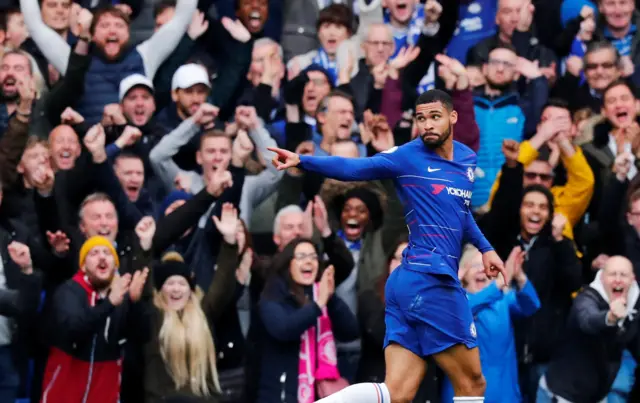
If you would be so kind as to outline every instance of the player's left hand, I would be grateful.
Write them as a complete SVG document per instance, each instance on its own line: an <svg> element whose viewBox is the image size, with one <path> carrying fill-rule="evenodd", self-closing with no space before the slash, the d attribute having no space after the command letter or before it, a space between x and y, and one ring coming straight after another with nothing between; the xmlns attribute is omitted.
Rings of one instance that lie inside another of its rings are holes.
<svg viewBox="0 0 640 403"><path fill-rule="evenodd" d="M482 257L485 274L490 278L497 278L498 274L502 274L504 280L508 278L506 273L504 264L496 252L494 250L483 253Z"/></svg>

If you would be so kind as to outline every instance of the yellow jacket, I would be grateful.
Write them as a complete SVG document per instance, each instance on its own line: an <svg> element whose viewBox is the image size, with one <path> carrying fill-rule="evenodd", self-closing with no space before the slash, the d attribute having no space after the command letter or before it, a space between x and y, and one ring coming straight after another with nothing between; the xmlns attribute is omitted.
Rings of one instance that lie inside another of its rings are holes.
<svg viewBox="0 0 640 403"><path fill-rule="evenodd" d="M569 239L574 239L573 228L579 221L586 211L588 207L593 194L594 182L594 175L580 147L576 146L576 151L574 155L568 158L562 155L562 162L567 172L567 183L563 186L553 186L550 190L554 197L554 211L563 214L567 219L567 223L562 234ZM538 157L538 152L528 141L524 141L520 145L518 161L526 167ZM492 187L489 200L489 208L500 183L500 173Z"/></svg>

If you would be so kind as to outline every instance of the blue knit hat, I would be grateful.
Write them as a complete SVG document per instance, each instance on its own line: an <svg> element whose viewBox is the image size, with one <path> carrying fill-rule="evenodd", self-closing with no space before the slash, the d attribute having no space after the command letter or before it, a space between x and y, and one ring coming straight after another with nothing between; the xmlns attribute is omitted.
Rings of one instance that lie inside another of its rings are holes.
<svg viewBox="0 0 640 403"><path fill-rule="evenodd" d="M163 201L158 212L160 217L164 216L166 210L170 205L179 200L183 200L187 201L191 199L193 195L187 192L180 190L175 190L168 194L168 195Z"/></svg>

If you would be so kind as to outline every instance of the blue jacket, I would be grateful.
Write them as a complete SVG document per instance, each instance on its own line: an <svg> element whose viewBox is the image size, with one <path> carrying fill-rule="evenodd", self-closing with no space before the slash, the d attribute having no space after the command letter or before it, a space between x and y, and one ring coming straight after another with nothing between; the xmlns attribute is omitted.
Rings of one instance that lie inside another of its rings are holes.
<svg viewBox="0 0 640 403"><path fill-rule="evenodd" d="M491 99L481 96L474 96L474 110L480 133L480 146L478 152L477 168L472 199L472 207L480 207L488 201L491 188L505 161L505 157L501 151L502 144L505 139L511 139L520 142L524 139L525 115L519 104L519 97L517 93L513 92L495 99Z"/></svg>
<svg viewBox="0 0 640 403"><path fill-rule="evenodd" d="M308 303L300 307L289 290L288 283L281 277L272 280L266 287L259 303L259 315L265 331L261 341L261 368L258 389L258 396L257 403L297 403L298 373L301 334L310 327L315 326L318 318L322 313L316 302ZM332 323L332 330L336 341L352 341L359 337L358 321L345 303L334 294L327 304L328 313Z"/></svg>
<svg viewBox="0 0 640 403"><path fill-rule="evenodd" d="M84 95L77 103L75 108L85 119L86 124L90 126L99 122L102 118L104 107L108 104L119 103L119 86L121 81L128 76L136 73L145 75L145 72L143 60L136 48L129 48L118 61L113 62L104 60L99 56L95 54L92 58L91 63L85 77L84 90Z"/></svg>
<svg viewBox="0 0 640 403"><path fill-rule="evenodd" d="M472 202L472 207L476 208L482 206L488 201L491 188L505 160L501 150L503 140L512 139L520 142L534 134L541 114L548 97L548 86L545 76L530 81L523 96L514 91L510 91L503 95L495 98L486 95L482 88L474 92L474 111L480 134L480 143Z"/></svg>
<svg viewBox="0 0 640 403"><path fill-rule="evenodd" d="M469 303L471 307L477 331L482 368L487 384L485 395L485 403L512 403L521 402L518 377L518 367L516 353L514 332L512 324L512 317L525 317L530 316L540 308L540 302L532 283L528 280L522 290L503 293L494 282L476 294L468 294ZM443 388L442 403L448 403L453 401L453 389L449 380L445 376Z"/></svg>

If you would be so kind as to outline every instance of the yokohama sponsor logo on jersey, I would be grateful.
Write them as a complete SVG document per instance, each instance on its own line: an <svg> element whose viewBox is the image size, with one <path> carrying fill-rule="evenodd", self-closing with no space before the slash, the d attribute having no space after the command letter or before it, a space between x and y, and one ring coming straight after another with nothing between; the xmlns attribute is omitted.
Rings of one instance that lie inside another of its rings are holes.
<svg viewBox="0 0 640 403"><path fill-rule="evenodd" d="M472 196L472 191L468 190L465 190L457 188L449 187L444 185L440 185L432 184L433 189L432 194L438 195L444 190L446 189L447 193L454 196L461 197L469 200Z"/></svg>
<svg viewBox="0 0 640 403"><path fill-rule="evenodd" d="M472 196L472 191L449 187L445 187L449 195L451 195L464 198L469 200Z"/></svg>

